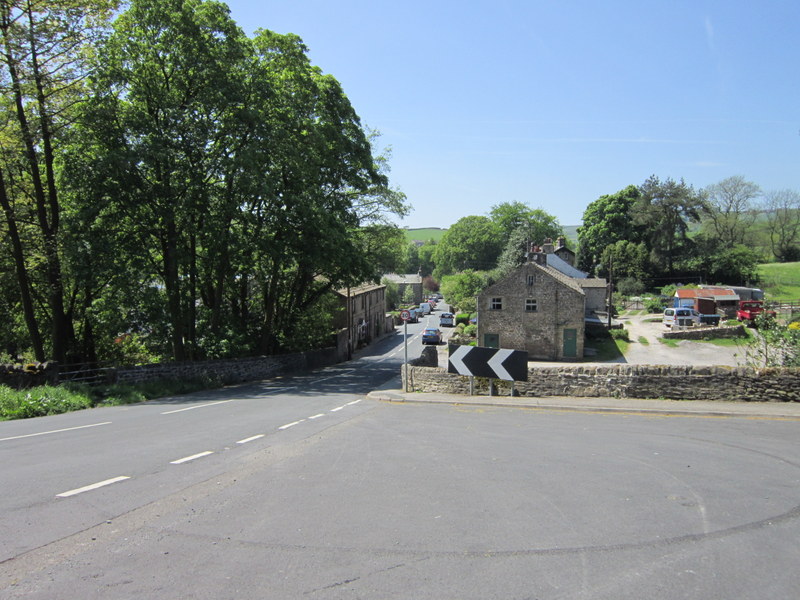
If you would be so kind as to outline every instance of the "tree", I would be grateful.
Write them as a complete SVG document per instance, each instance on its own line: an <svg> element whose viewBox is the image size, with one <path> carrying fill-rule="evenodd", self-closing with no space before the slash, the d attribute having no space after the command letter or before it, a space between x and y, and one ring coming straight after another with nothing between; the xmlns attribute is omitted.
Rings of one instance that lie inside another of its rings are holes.
<svg viewBox="0 0 800 600"><path fill-rule="evenodd" d="M506 246L512 237L522 232L527 242L541 244L546 238L555 239L562 234L563 230L557 219L540 208L532 209L526 204L519 202L507 202L493 206L489 215L492 220L497 226L502 238L502 247Z"/></svg>
<svg viewBox="0 0 800 600"><path fill-rule="evenodd" d="M753 205L753 201L762 194L760 188L755 184L746 180L741 176L732 176L704 189L705 200L703 211L708 230L718 240L721 245L731 248L737 245L746 243L748 234L756 218L756 212Z"/></svg>
<svg viewBox="0 0 800 600"><path fill-rule="evenodd" d="M693 188L682 180L677 182L669 178L662 182L655 176L651 176L640 188L640 196L636 202L634 210L634 225L642 228L644 239L650 251L650 263L664 274L671 275L676 274L676 266L683 260L691 256L692 243L687 234L690 224L699 222L701 209L703 205L702 195L695 192Z"/></svg>
<svg viewBox="0 0 800 600"><path fill-rule="evenodd" d="M479 216L468 216L462 218L447 230L434 252L434 261L436 265L434 276L441 280L442 275L452 274L467 269L490 269L495 267L502 245L497 225L487 217Z"/></svg>
<svg viewBox="0 0 800 600"><path fill-rule="evenodd" d="M83 98L90 46L100 37L116 3L110 0L87 0L81 3L73 0L1 0L0 5L0 29L3 73L0 82L6 100L3 104L2 177L0 181L0 198L15 264L19 293L31 342L37 359L44 360L45 349L39 334L41 320L34 307L34 297L38 291L44 296L50 325L50 352L53 359L64 362L70 354L74 336L70 315L65 304L65 285L61 249L61 202L58 177L58 165L60 144L76 114L76 108ZM35 256L41 256L43 280L38 286L31 275L29 264ZM28 228L29 238L21 232L18 219L31 216L35 228Z"/></svg>
<svg viewBox="0 0 800 600"><path fill-rule="evenodd" d="M468 269L457 274L445 276L442 280L440 286L440 291L450 304L458 310L464 312L474 312L476 309L476 297L489 283L486 273L476 271Z"/></svg>
<svg viewBox="0 0 800 600"><path fill-rule="evenodd" d="M776 259L781 262L788 262L800 260L800 194L793 190L783 189L785 190L771 191L765 195L765 210L771 250Z"/></svg>
<svg viewBox="0 0 800 600"><path fill-rule="evenodd" d="M636 227L633 221L633 208L641 196L640 189L632 185L616 193L602 196L587 207L583 215L583 223L578 229L578 268L596 275L600 265L601 257L606 248L620 241L640 242L643 238L641 229Z"/></svg>
<svg viewBox="0 0 800 600"><path fill-rule="evenodd" d="M748 365L756 368L769 367L800 367L800 328L780 324L776 318L763 312L755 318L755 333L748 338L743 347L745 360Z"/></svg>

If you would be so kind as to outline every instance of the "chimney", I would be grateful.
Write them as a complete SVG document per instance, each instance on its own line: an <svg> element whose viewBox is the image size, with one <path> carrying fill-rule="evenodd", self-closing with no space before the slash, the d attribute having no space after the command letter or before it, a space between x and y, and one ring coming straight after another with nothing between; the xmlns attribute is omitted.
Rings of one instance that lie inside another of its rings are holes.
<svg viewBox="0 0 800 600"><path fill-rule="evenodd" d="M543 252L547 254L551 254L554 253L554 249L555 249L551 238L547 238L544 242L543 247Z"/></svg>
<svg viewBox="0 0 800 600"><path fill-rule="evenodd" d="M556 249L559 249L565 247L565 241L566 241L564 236L559 236L557 239L557 245Z"/></svg>

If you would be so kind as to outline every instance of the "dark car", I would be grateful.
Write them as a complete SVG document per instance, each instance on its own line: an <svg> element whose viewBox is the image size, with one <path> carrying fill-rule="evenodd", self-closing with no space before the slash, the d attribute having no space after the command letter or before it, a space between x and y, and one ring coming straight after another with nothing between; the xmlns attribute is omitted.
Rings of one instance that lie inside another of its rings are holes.
<svg viewBox="0 0 800 600"><path fill-rule="evenodd" d="M439 329L435 328L428 328L423 331L422 340L423 345L426 344L440 344L442 339L442 333Z"/></svg>

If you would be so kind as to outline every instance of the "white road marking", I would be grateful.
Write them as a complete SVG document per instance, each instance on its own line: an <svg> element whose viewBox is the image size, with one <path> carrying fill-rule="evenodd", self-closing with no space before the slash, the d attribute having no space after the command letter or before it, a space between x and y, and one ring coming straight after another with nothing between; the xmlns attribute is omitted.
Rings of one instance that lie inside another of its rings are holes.
<svg viewBox="0 0 800 600"><path fill-rule="evenodd" d="M212 406L225 403L231 402L234 400L228 400L215 402L178 409L160 413L163 415L172 414L192 410L205 407Z"/></svg>
<svg viewBox="0 0 800 600"><path fill-rule="evenodd" d="M345 408L345 406L340 406L330 410L330 412L336 412L341 410Z"/></svg>
<svg viewBox="0 0 800 600"><path fill-rule="evenodd" d="M356 404L362 401L360 400L362 399L358 399L347 403L345 406L348 406Z"/></svg>
<svg viewBox="0 0 800 600"><path fill-rule="evenodd" d="M213 454L212 450L203 452L170 462L170 464L175 464L175 465L184 463Z"/></svg>
<svg viewBox="0 0 800 600"><path fill-rule="evenodd" d="M266 434L259 434L251 437L240 440L235 443L239 444L243 444L262 438Z"/></svg>
<svg viewBox="0 0 800 600"><path fill-rule="evenodd" d="M131 478L127 476L122 476L110 479L86 486L55 495L62 498L68 497L109 485L121 481Z"/></svg>
<svg viewBox="0 0 800 600"><path fill-rule="evenodd" d="M310 420L316 419L321 417L325 416L324 413L320 413L309 417Z"/></svg>
<svg viewBox="0 0 800 600"><path fill-rule="evenodd" d="M0 442L31 437L76 430L86 428L88 428L111 424L111 422L103 422L87 425L79 426L68 428L35 433L4 438L0 438Z"/></svg>
<svg viewBox="0 0 800 600"><path fill-rule="evenodd" d="M300 419L302 420L292 422L279 427L278 429L280 430L284 430L296 425L304 421L306 419Z"/></svg>

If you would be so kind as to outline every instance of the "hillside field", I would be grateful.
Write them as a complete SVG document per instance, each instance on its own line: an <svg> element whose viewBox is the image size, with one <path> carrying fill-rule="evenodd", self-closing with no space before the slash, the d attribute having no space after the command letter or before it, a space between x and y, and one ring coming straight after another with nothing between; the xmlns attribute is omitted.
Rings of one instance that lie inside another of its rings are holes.
<svg viewBox="0 0 800 600"><path fill-rule="evenodd" d="M759 265L759 270L762 277L762 287L770 300L796 301L800 300L800 262L795 262L791 263L767 263Z"/></svg>
<svg viewBox="0 0 800 600"><path fill-rule="evenodd" d="M417 241L424 242L432 239L437 242L441 240L447 229L432 227L434 228L420 228L404 229L407 242ZM573 226L563 226L564 234L567 239L571 243L567 244L573 249L577 247L577 225Z"/></svg>

